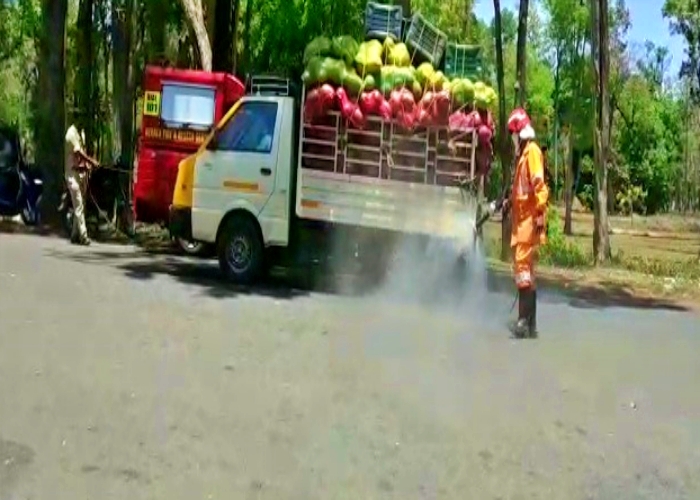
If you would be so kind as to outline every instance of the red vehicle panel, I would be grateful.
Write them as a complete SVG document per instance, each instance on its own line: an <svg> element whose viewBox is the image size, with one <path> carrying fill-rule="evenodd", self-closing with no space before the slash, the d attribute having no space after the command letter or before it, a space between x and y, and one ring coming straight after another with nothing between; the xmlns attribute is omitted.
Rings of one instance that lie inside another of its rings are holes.
<svg viewBox="0 0 700 500"><path fill-rule="evenodd" d="M165 222L168 218L168 212L176 180L178 163L185 157L195 152L212 128L233 104L245 94L245 85L231 74L146 66L143 85L144 93L141 128L138 144L137 161L134 178L134 213L136 220L149 223Z"/></svg>

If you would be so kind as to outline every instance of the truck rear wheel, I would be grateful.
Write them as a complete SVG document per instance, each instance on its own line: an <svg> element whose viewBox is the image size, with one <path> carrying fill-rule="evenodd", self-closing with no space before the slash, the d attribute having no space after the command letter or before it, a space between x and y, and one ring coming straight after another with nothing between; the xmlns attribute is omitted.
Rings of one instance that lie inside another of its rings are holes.
<svg viewBox="0 0 700 500"><path fill-rule="evenodd" d="M250 218L242 216L232 216L225 224L219 237L217 246L219 265L227 280L236 284L248 285L254 283L261 275L264 265L264 246L257 227Z"/></svg>

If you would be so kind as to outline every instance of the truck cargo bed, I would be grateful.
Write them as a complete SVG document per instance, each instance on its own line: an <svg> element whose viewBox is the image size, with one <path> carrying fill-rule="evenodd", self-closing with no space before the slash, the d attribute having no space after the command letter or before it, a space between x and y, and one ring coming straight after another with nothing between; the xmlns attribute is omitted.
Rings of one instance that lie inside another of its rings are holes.
<svg viewBox="0 0 700 500"><path fill-rule="evenodd" d="M327 116L311 124L303 122L301 128L296 213L301 218L404 232L449 237L463 237L467 231L469 204L476 200L466 198L464 191L458 187L458 178L474 178L476 132L453 134L444 127L420 128L410 132L402 129L394 122L387 122L377 117L368 117L367 125L362 130L352 127L336 112L329 112Z"/></svg>

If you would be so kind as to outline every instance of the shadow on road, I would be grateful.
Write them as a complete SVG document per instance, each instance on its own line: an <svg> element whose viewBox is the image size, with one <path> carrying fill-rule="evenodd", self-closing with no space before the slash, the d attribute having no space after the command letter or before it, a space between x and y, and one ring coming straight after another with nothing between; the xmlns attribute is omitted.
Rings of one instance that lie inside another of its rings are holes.
<svg viewBox="0 0 700 500"><path fill-rule="evenodd" d="M126 277L141 281L151 280L159 276L168 276L185 285L192 285L202 289L205 295L215 298L229 298L241 295L258 295L281 299L291 299L301 296L308 295L309 291L292 287L288 281L282 278L270 278L260 285L251 287L235 286L224 281L218 268L213 262L205 260L189 259L153 251L140 249L124 251L103 251L94 247L74 250L74 246L65 251L51 250L46 252L46 256L92 265L110 266L123 272Z"/></svg>
<svg viewBox="0 0 700 500"><path fill-rule="evenodd" d="M567 304L573 307L582 309L623 308L668 310L672 311L685 312L693 309L676 301L655 297L639 295L620 285L611 281L604 281L595 285L585 284L580 284L574 281L564 279L556 280L549 278L539 278L537 287L541 290L540 297L541 301L554 304ZM489 290L515 293L512 277L503 272L495 271L490 271L488 277Z"/></svg>
<svg viewBox="0 0 700 500"><path fill-rule="evenodd" d="M73 246L64 251L54 250L46 252L49 256L87 264L108 265L123 272L128 278L143 281L162 276L168 276L183 284L197 286L208 296L216 298L228 298L240 295L259 295L283 299L290 299L314 292L348 295L361 295L371 290L373 286L359 281L345 280L352 285L341 286L338 277L312 271L308 271L295 275L288 272L275 272L260 285L253 287L234 286L224 281L215 262L178 256L147 249L102 250L98 247L77 250ZM605 282L594 285L582 285L570 280L541 278L539 284L541 302L553 304L563 304L582 309L599 309L612 307L642 309L654 309L684 312L693 309L676 301L639 295L613 282ZM515 291L511 276L507 272L490 270L487 274L487 287L489 292L514 295ZM464 290L465 295L471 294L470 290Z"/></svg>

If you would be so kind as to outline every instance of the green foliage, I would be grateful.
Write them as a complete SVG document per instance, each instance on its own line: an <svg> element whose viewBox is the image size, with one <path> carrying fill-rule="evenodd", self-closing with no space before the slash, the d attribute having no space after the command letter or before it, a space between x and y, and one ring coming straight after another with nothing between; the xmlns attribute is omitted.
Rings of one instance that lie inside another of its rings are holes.
<svg viewBox="0 0 700 500"><path fill-rule="evenodd" d="M700 280L700 261L697 259L687 259L671 260L645 257L637 255L629 256L620 251L613 256L611 264L618 268L622 268L634 272L656 277L663 277L676 279L693 280Z"/></svg>
<svg viewBox="0 0 700 500"><path fill-rule="evenodd" d="M563 231L563 225L561 219L557 210L549 210L547 213L547 243L540 248L540 259L543 264L561 267L572 268L590 265L591 260L575 242L568 240Z"/></svg>
<svg viewBox="0 0 700 500"><path fill-rule="evenodd" d="M644 212L645 209L644 204L647 197L647 192L642 190L641 186L629 186L625 192L618 192L616 197L619 208L622 213L632 216L633 212Z"/></svg>

